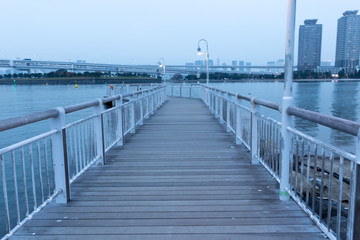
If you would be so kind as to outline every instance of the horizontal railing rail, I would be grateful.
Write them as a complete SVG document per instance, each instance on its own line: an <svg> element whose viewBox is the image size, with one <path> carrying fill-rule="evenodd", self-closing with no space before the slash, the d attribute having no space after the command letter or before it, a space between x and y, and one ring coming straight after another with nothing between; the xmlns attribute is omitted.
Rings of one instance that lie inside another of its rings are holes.
<svg viewBox="0 0 360 240"><path fill-rule="evenodd" d="M0 236L4 235L3 239L10 237L15 231L53 199L60 203L67 203L71 198L70 185L84 172L95 163L106 164L105 153L114 145L123 146L126 134L135 133L136 127L143 124L144 119L149 118L166 100L166 85L159 85L148 89L104 98L64 107L60 107L46 111L10 119L0 120L0 132L49 119L51 120L51 130L47 132L14 144L0 150L0 186L2 190L0 194L0 205L4 206L4 211L0 211ZM93 108L93 114L70 124L66 124L65 115L88 108ZM103 104L109 104L116 105L109 109L105 110Z"/></svg>
<svg viewBox="0 0 360 240"><path fill-rule="evenodd" d="M243 95L218 89L207 85L201 85L201 99L215 116L226 127L227 131L235 133L235 140L237 144L244 144L251 152L251 163L256 164L261 163L279 183L285 180L286 189L288 193L330 239L358 239L360 234L357 226L360 222L360 166L360 136L359 132L360 124L356 122L315 112L297 107L291 106L286 109L286 114L319 124L357 137L356 144L356 155L321 141L289 126L285 129L290 136L291 142L284 141L282 134L283 123L260 114L259 105L280 112L284 111L280 104L262 99ZM282 158L282 146L287 143L290 153L288 157ZM242 99L250 103L251 109L241 105ZM288 170L281 171L283 165L290 166ZM286 172L285 179L281 172ZM289 163L284 163L284 158Z"/></svg>
<svg viewBox="0 0 360 240"><path fill-rule="evenodd" d="M195 84L186 83L178 84L168 83L167 86L167 94L168 96L184 98L200 98L200 88L201 90L200 84L193 83Z"/></svg>

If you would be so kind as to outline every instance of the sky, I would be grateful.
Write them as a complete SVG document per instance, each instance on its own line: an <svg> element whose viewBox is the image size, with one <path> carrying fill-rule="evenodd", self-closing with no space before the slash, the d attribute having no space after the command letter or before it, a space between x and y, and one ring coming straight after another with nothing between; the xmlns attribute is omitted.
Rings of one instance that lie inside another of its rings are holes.
<svg viewBox="0 0 360 240"><path fill-rule="evenodd" d="M0 0L0 17L2 33L0 39L0 59L30 58L36 60L75 61L80 59L89 62L125 64L156 64L161 57L165 59L165 64L178 65L197 60L203 60L204 56L196 56L197 41L204 38L209 42L209 57L215 61L219 58L221 63L231 64L232 60L242 60L252 62L253 65L265 65L267 61L284 60L285 50L286 11L287 0L158 0L49 0ZM295 59L297 58L298 27L307 19L319 19L318 23L323 24L322 61L329 60L334 64L336 40L337 21L345 10L360 10L360 0L297 0Z"/></svg>

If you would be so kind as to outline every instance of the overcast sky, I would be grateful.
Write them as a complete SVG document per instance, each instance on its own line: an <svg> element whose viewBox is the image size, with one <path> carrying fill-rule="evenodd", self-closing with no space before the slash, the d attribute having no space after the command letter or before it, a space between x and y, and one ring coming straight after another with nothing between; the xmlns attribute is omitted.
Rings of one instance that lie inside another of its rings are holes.
<svg viewBox="0 0 360 240"><path fill-rule="evenodd" d="M232 60L241 60L250 61L255 65L264 65L266 62L284 58L284 50L286 19L286 0L157 0L28 0L0 0L0 16L2 32L0 40L0 59L31 58L35 60L60 60L64 61L82 59L91 62L130 64L156 64L161 56L169 64L182 64L205 58L196 55L197 41L204 37L209 43L210 58L216 62L217 57L222 62L230 64ZM337 20L344 11L360 9L360 0L297 0L296 49L297 54L298 27L306 19L319 18L318 23L323 24L322 60L330 60L334 63L335 53Z"/></svg>

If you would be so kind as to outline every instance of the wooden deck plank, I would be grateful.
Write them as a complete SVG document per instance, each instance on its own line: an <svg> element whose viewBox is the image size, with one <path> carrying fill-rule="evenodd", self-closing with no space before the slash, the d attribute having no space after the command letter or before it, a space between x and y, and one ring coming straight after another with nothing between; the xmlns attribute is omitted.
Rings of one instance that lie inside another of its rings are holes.
<svg viewBox="0 0 360 240"><path fill-rule="evenodd" d="M283 202L278 199L278 184L260 165L250 165L250 154L247 149L234 143L234 137L226 132L219 123L199 100L170 98L168 102L138 130L137 134L127 137L123 147L114 147L106 155L107 165L92 167L72 184L72 201L65 205L51 203L15 233L12 239L88 239L154 240L205 239L209 240L228 239L325 239L321 232L293 201Z"/></svg>

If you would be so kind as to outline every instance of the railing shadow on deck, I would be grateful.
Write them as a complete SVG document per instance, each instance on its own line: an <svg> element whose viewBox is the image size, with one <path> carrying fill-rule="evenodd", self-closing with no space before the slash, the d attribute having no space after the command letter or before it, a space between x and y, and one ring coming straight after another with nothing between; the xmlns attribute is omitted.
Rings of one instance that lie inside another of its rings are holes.
<svg viewBox="0 0 360 240"><path fill-rule="evenodd" d="M66 107L60 107L46 111L0 121L0 132L48 119L51 119L51 130L47 132L4 148L0 150L0 159L1 163L0 182L0 205L4 211L0 211L0 238L7 239L18 229L51 201L55 199L57 203L67 203L71 198L71 183L76 180L79 176L95 163L106 164L106 152L114 145L123 146L125 135L136 132L136 127L143 124L144 119L148 118L167 100L165 91L167 87L163 86L151 86L147 89L120 95L113 95L109 97ZM65 115L89 108L93 108L93 115L75 122L66 125ZM114 106L109 109L104 110L104 103Z"/></svg>
<svg viewBox="0 0 360 240"><path fill-rule="evenodd" d="M282 123L260 113L260 106L282 113L282 108L280 104L257 98L230 92L200 84L171 84L167 86L167 95L179 97L201 98L204 103L229 133L234 133L236 144L242 144L251 151L251 160L253 164L262 164L279 184L281 179L282 157L281 145L288 144L290 151L287 159L289 167L285 180L287 185L287 192L330 239L360 239L358 227L360 223L360 173L359 168L360 144L359 123L310 111L292 106L287 109L287 114L319 124L357 137L357 150L356 155L316 139L290 126L284 126L291 137L291 142L284 142L281 137ZM244 104L246 101L250 108Z"/></svg>

